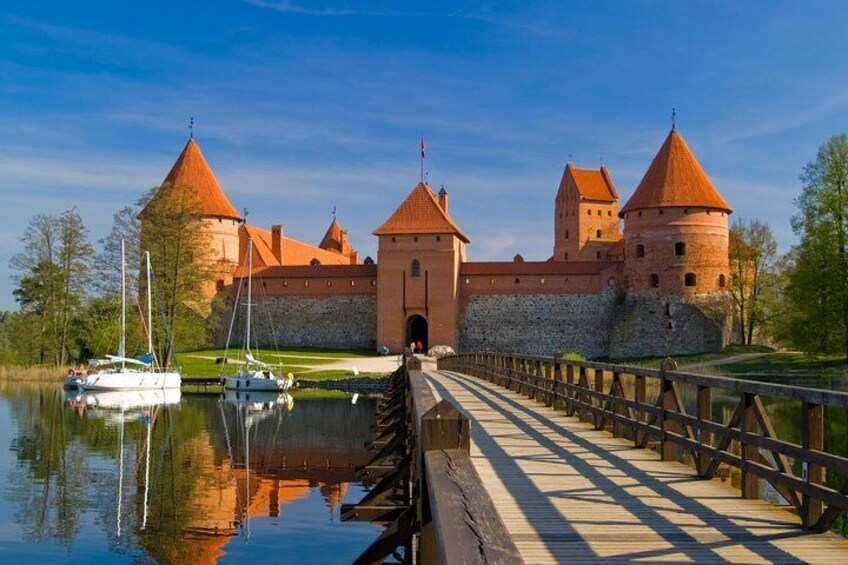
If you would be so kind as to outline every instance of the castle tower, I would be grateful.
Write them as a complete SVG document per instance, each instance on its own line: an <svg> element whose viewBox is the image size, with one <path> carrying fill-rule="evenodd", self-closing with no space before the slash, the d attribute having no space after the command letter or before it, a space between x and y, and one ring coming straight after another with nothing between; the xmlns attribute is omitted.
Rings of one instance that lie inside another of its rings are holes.
<svg viewBox="0 0 848 565"><path fill-rule="evenodd" d="M191 190L199 201L198 209L209 237L210 259L215 275L217 291L226 285L230 284L239 259L239 225L241 218L224 193L214 174L205 159L196 141L192 138L188 142L163 182L176 190ZM210 288L207 293L211 297L216 289ZM141 214L143 230L144 210ZM158 192L152 198L157 198Z"/></svg>
<svg viewBox="0 0 848 565"><path fill-rule="evenodd" d="M632 293L664 295L675 294L700 294L726 290L729 284L729 269L728 248L729 238L728 217L731 212L730 207L713 185L679 133L673 128L632 196L619 214L625 221L624 235L625 245L625 286Z"/></svg>
<svg viewBox="0 0 848 565"><path fill-rule="evenodd" d="M358 264L358 254L351 246L348 240L347 230L342 229L335 216L332 221L319 246L320 248L329 251L334 252L349 258L351 264Z"/></svg>
<svg viewBox="0 0 848 565"><path fill-rule="evenodd" d="M373 232L379 239L378 246L377 347L384 345L394 352L400 351L412 341L421 341L426 348L436 345L448 345L456 349L457 342L459 283L460 264L465 260L465 245L469 241L449 215L447 192L437 198L426 183L419 183L386 222Z"/></svg>
<svg viewBox="0 0 848 565"><path fill-rule="evenodd" d="M575 168L569 161L563 174L555 201L555 229L553 261L584 261L607 260L607 253L613 245L621 239L619 224L618 196L608 170L603 165L597 170Z"/></svg>

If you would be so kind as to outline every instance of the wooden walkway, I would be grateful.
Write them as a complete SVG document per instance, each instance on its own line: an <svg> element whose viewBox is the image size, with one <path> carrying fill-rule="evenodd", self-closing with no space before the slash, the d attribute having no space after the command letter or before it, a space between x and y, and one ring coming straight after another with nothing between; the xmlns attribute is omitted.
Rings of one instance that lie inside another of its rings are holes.
<svg viewBox="0 0 848 565"><path fill-rule="evenodd" d="M798 526L798 516L762 500L741 500L739 491L718 480L699 480L691 468L679 463L662 462L654 451L634 448L631 441L623 440L491 383L458 373L438 372L430 365L424 372L436 395L454 402L471 420L473 463L526 563L732 562L737 563L848 563L848 540L833 534L807 534Z"/></svg>

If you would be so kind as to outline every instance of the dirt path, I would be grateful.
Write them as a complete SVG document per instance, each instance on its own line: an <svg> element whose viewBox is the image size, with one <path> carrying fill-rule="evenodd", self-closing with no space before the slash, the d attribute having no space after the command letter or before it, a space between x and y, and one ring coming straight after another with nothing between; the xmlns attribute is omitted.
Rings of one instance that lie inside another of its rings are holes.
<svg viewBox="0 0 848 565"><path fill-rule="evenodd" d="M711 367L737 363L765 356L779 354L783 352L760 352L758 353L752 353L740 354L718 359L696 363L682 365L678 368L681 370L686 370L696 368Z"/></svg>

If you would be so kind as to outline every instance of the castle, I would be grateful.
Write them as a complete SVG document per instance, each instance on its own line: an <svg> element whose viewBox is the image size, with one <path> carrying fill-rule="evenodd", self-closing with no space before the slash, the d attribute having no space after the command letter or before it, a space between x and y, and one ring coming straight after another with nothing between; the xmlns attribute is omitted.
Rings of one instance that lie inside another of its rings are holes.
<svg viewBox="0 0 848 565"><path fill-rule="evenodd" d="M266 230L245 222L230 203L193 138L188 143L164 181L175 187L191 186L199 197L201 215L211 241L216 277L214 292L231 293L246 272L247 241L253 240L254 287L260 307L272 318L275 335L265 338L289 345L401 349L413 340L429 346L446 344L458 350L506 350L545 354L557 350L578 352L588 358L678 354L720 349L730 341L734 326L728 286L729 206L711 182L678 131L672 128L631 198L622 208L609 169L581 169L567 163L555 198L553 255L545 262L524 261L518 254L512 262L467 262L466 246L471 241L450 216L449 197L444 188L436 195L426 183L417 184L398 207L373 233L378 239L378 258L361 261L335 217L318 247L285 236L281 224Z"/></svg>

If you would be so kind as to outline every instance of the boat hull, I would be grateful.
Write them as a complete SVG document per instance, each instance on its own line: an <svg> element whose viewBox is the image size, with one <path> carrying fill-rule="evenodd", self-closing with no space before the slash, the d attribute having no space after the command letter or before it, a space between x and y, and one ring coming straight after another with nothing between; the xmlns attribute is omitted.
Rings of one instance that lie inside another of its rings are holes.
<svg viewBox="0 0 848 565"><path fill-rule="evenodd" d="M247 391L259 391L286 392L291 386L292 382L288 379L284 379L257 377L247 374L238 374L230 376L224 378L224 387L226 390Z"/></svg>
<svg viewBox="0 0 848 565"><path fill-rule="evenodd" d="M103 390L116 391L158 390L165 389L179 389L181 385L181 378L179 372L121 371L107 371L87 376L79 385L80 390L91 391Z"/></svg>

